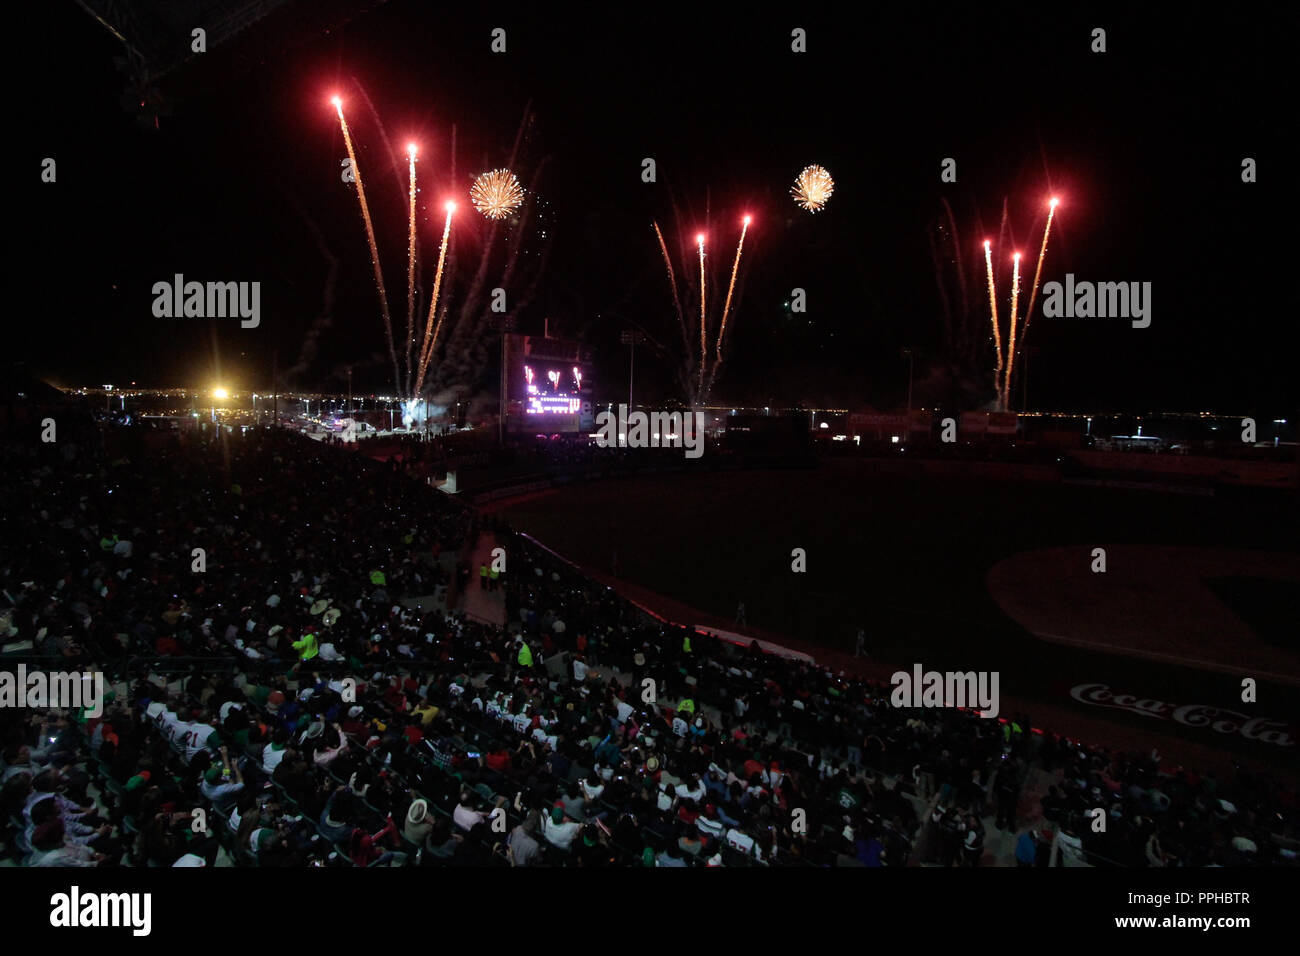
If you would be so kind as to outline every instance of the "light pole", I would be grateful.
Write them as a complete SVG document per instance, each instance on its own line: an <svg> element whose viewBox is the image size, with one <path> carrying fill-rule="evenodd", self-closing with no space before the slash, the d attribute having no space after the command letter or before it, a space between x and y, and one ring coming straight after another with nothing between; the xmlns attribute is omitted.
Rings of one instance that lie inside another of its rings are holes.
<svg viewBox="0 0 1300 956"><path fill-rule="evenodd" d="M901 349L901 354L908 359L909 364L908 388L907 393L907 409L909 416L912 409L913 362L914 360L914 349L909 347Z"/></svg>
<svg viewBox="0 0 1300 956"><path fill-rule="evenodd" d="M499 383L498 444L504 446L504 429L508 406L508 383L507 379L508 335L516 328L516 322L513 316L507 315L500 318L501 342L501 359ZM543 328L547 338L549 331L549 318Z"/></svg>
<svg viewBox="0 0 1300 956"><path fill-rule="evenodd" d="M629 393L629 400L628 405L629 413L634 407L633 393L634 381L634 364L635 348L637 344L643 344L645 340L644 334L637 330L628 330L621 333L621 343L630 346Z"/></svg>

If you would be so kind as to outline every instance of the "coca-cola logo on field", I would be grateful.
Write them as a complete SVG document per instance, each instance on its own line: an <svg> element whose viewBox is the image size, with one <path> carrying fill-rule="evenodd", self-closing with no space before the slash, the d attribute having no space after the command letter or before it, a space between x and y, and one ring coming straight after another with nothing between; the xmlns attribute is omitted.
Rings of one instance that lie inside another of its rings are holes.
<svg viewBox="0 0 1300 956"><path fill-rule="evenodd" d="M1248 739L1283 747L1295 746L1295 740L1287 723L1263 717L1254 717L1227 709L1201 704L1180 705L1165 701L1113 693L1107 684L1085 683L1071 688L1071 698L1086 704L1119 709L1162 720L1171 720L1190 727L1209 728L1224 734L1239 734Z"/></svg>

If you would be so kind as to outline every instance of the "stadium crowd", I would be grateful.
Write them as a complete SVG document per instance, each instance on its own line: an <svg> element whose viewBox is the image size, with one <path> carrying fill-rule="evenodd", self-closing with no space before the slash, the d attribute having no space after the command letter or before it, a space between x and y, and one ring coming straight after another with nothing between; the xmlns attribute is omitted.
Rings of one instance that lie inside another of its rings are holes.
<svg viewBox="0 0 1300 956"><path fill-rule="evenodd" d="M1268 778L1241 770L1230 779L1162 767L1156 755L1122 754L1031 731L1027 715L996 722L952 709L891 708L888 687L662 623L499 524L492 529L510 554L503 595L509 624L500 628L442 608L455 606L455 573L485 523L473 511L386 464L284 432L134 435L128 431L82 434L62 447L15 441L0 468L4 552L0 557L0 667L20 660L52 670L105 671L112 689L102 714L41 708L0 710L4 845L12 862L32 866L202 866L222 862L264 866L751 866L979 866L994 834L1014 834L1019 865L1295 865L1295 795ZM1030 778L1052 780L1041 801L1027 797ZM1098 834L1088 812L1102 806L1110 824Z"/></svg>

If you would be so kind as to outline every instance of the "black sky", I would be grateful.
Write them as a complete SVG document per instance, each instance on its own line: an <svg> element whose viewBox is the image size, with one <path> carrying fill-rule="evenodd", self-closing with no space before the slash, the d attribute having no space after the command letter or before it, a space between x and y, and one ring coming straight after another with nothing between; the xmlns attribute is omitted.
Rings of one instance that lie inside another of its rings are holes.
<svg viewBox="0 0 1300 956"><path fill-rule="evenodd" d="M631 319L671 341L674 329L651 219L669 225L675 196L693 234L708 204L715 253L729 262L741 213L755 214L720 397L733 402L896 406L907 387L902 345L939 355L944 335L926 231L947 196L974 246L977 210L991 232L1007 195L1020 246L1032 263L1048 191L1063 196L1044 277L1153 282L1153 325L1137 331L1121 320L1034 320L1030 407L1054 409L1197 410L1282 416L1296 407L1294 244L1280 240L1288 177L1279 145L1294 102L1274 79L1285 24L1254 6L1204 19L968 4L958 10L748 6L702 14L700 5L653 5L638 13L575 13L553 5L520 11L392 0L326 33L293 34L293 7L278 25L283 51L240 69L185 70L162 85L179 92L154 131L120 106L119 43L73 3L34 4L22 36L29 57L22 144L29 159L20 256L23 283L42 290L40 313L11 312L8 337L15 357L62 385L136 380L155 385L206 385L216 375L246 389L268 387L273 349L301 388L341 388L346 364L357 363L357 389L389 389L389 365L354 196L338 179L343 148L328 94L343 91L373 202L391 297L402 312L406 210L372 122L349 82L363 82L392 137L427 144L422 172L445 166L447 133L457 124L458 178L504 163L526 103L537 111L527 149L549 159L539 193L548 203L552 244L548 273L520 328L578 336L595 348L602 385L625 388L626 354L617 337ZM263 323L153 318L151 285L178 272L197 279L261 280ZM794 175L815 161L836 175L835 198L817 217L798 210L787 196ZM308 220L341 262L335 317L305 364L302 343L318 311L327 267ZM422 259L430 272L445 182L422 195ZM672 394L669 364L646 356L637 366L644 397ZM794 286L807 290L809 314L790 317L782 307ZM35 182L44 156L58 159L58 184ZM1089 52L1091 27L1108 29L1108 53ZM790 53L790 29L807 29L809 53ZM1258 159L1260 183L1240 182L1244 156ZM659 183L641 183L640 160L657 159ZM940 160L957 158L958 182L940 183ZM489 32L507 29L508 53L490 53Z"/></svg>

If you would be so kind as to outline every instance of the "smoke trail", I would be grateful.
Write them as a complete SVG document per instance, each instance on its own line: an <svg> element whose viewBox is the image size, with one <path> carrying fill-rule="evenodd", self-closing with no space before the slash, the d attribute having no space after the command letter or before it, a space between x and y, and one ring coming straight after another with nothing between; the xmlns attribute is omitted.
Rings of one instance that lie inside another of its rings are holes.
<svg viewBox="0 0 1300 956"><path fill-rule="evenodd" d="M323 330L331 327L336 283L339 267L339 260L330 250L318 226L305 212L296 200L291 200L295 208L303 218L316 241L318 249L327 262L329 267L324 287L321 310L310 328L304 336L298 359L293 365L281 373L283 377L290 380L306 371L316 356L318 340Z"/></svg>
<svg viewBox="0 0 1300 956"><path fill-rule="evenodd" d="M956 267L958 272L959 289L962 297L962 315L968 314L969 309L967 284L964 266L964 258L965 252L950 204L945 196L942 200L950 226L952 242Z"/></svg>

